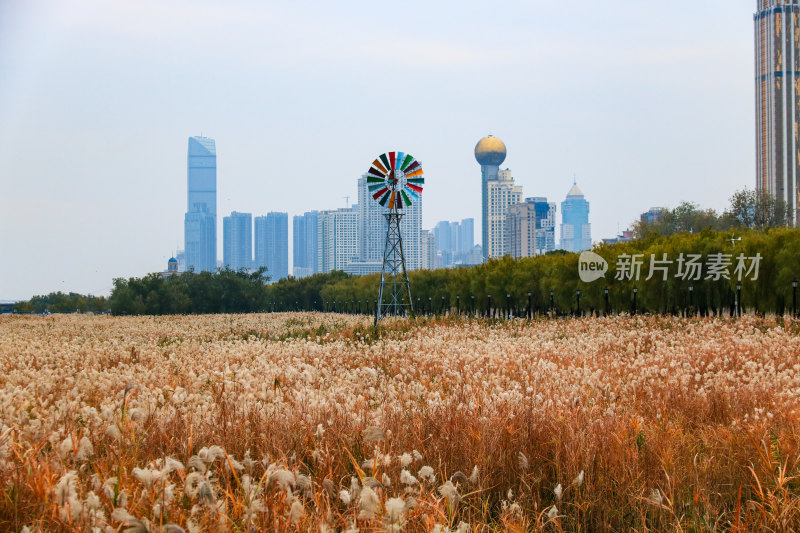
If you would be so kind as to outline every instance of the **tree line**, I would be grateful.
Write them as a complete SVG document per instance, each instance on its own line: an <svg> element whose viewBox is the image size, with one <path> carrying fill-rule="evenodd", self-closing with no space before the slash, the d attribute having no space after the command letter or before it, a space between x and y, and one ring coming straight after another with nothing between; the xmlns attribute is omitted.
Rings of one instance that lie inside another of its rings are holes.
<svg viewBox="0 0 800 533"><path fill-rule="evenodd" d="M745 312L789 312L796 307L797 290L792 283L800 273L800 230L789 228L768 228L762 231L743 228L733 231L708 230L664 236L652 233L635 241L595 247L594 252L608 263L606 274L593 282L580 281L579 254L560 252L520 259L505 257L472 267L409 272L414 310L419 314L454 313L497 316L546 314L663 313L688 313L714 314L729 313L740 304ZM143 315L309 311L374 314L377 306L379 275L351 276L338 271L301 278L291 277L269 284L265 270L250 272L221 269L216 272L185 273L165 278L158 274L129 279L117 278L109 299L59 294L37 297L17 307L19 312L40 312L109 311L114 314ZM700 271L686 272L693 257Z"/></svg>

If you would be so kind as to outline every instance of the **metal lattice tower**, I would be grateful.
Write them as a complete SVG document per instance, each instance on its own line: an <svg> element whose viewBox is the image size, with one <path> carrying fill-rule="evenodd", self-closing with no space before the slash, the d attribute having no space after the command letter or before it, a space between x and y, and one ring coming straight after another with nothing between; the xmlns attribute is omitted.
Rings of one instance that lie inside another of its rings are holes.
<svg viewBox="0 0 800 533"><path fill-rule="evenodd" d="M387 221L387 228L375 324L384 316L403 316L413 311L410 285L405 265L400 224L403 214L399 211L404 207L410 207L414 201L419 199L423 189L424 179L422 165L409 154L402 152L388 152L381 155L374 160L366 176L368 189L374 200L390 211L384 215Z"/></svg>
<svg viewBox="0 0 800 533"><path fill-rule="evenodd" d="M387 231L385 244L376 318L376 323L384 316L391 316L398 317L413 312L413 308L410 285L405 265L400 224L403 214L394 209L384 215L387 220Z"/></svg>

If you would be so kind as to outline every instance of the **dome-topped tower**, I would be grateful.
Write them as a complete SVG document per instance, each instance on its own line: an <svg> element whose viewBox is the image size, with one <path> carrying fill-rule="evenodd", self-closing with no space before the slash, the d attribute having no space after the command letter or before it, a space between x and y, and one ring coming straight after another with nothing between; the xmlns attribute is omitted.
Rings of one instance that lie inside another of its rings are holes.
<svg viewBox="0 0 800 533"><path fill-rule="evenodd" d="M483 138L477 143L474 151L476 160L482 165L486 166L490 165L494 166L498 166L504 162L507 152L505 144L498 138L489 135Z"/></svg>

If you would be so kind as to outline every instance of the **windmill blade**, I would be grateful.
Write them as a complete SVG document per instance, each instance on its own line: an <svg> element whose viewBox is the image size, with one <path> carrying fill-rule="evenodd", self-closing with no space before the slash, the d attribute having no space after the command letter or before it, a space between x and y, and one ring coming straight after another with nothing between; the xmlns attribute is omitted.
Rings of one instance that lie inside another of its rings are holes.
<svg viewBox="0 0 800 533"><path fill-rule="evenodd" d="M405 170L404 168L404 172L408 173L413 171L419 168L421 164L417 161L413 161Z"/></svg>
<svg viewBox="0 0 800 533"><path fill-rule="evenodd" d="M374 166L381 171L384 175L388 173L388 172L381 163L378 159L375 159L372 164Z"/></svg>
<svg viewBox="0 0 800 533"><path fill-rule="evenodd" d="M406 173L406 178L412 178L416 176L422 176L424 172L421 168L418 168L418 169L412 172L408 173Z"/></svg>
<svg viewBox="0 0 800 533"><path fill-rule="evenodd" d="M389 158L392 172L393 171L395 170L396 154L395 152L389 152Z"/></svg>
<svg viewBox="0 0 800 533"><path fill-rule="evenodd" d="M388 189L387 191L384 195L379 201L379 203L381 206L385 206L388 198L389 198L389 194Z"/></svg>
<svg viewBox="0 0 800 533"><path fill-rule="evenodd" d="M385 177L379 177L373 176L369 175L371 176L367 176L367 183L384 183L385 181Z"/></svg>
<svg viewBox="0 0 800 533"><path fill-rule="evenodd" d="M380 160L384 163L385 168L389 169L391 166L388 159L387 154L384 153L379 156ZM390 173L387 169L386 174Z"/></svg>
<svg viewBox="0 0 800 533"><path fill-rule="evenodd" d="M409 206L412 204L412 201L410 200L408 195L406 191L402 189L401 194L406 205Z"/></svg>
<svg viewBox="0 0 800 533"><path fill-rule="evenodd" d="M422 187L409 183L407 183L407 187L412 190L418 193L422 193L423 190Z"/></svg>
<svg viewBox="0 0 800 533"><path fill-rule="evenodd" d="M382 189L377 192L373 194L373 198L376 200L382 195L384 195L384 193L388 194L388 189L389 188L384 186Z"/></svg>
<svg viewBox="0 0 800 533"><path fill-rule="evenodd" d="M375 168L371 167L368 171L367 173L372 176L377 177L382 179L385 178L386 174L381 172Z"/></svg>
<svg viewBox="0 0 800 533"><path fill-rule="evenodd" d="M414 158L410 154L406 154L406 156L401 166L401 170L405 171L408 166L414 161Z"/></svg>

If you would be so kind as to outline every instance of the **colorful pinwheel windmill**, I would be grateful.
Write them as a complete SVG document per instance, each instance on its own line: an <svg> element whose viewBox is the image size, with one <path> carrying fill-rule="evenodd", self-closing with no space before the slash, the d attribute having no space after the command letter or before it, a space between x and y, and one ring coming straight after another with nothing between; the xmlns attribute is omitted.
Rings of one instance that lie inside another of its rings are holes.
<svg viewBox="0 0 800 533"><path fill-rule="evenodd" d="M412 155L401 152L389 152L381 155L375 159L367 173L367 184L370 193L379 204L392 210L397 210L411 205L414 201L418 200L423 189L424 179L421 165Z"/></svg>

